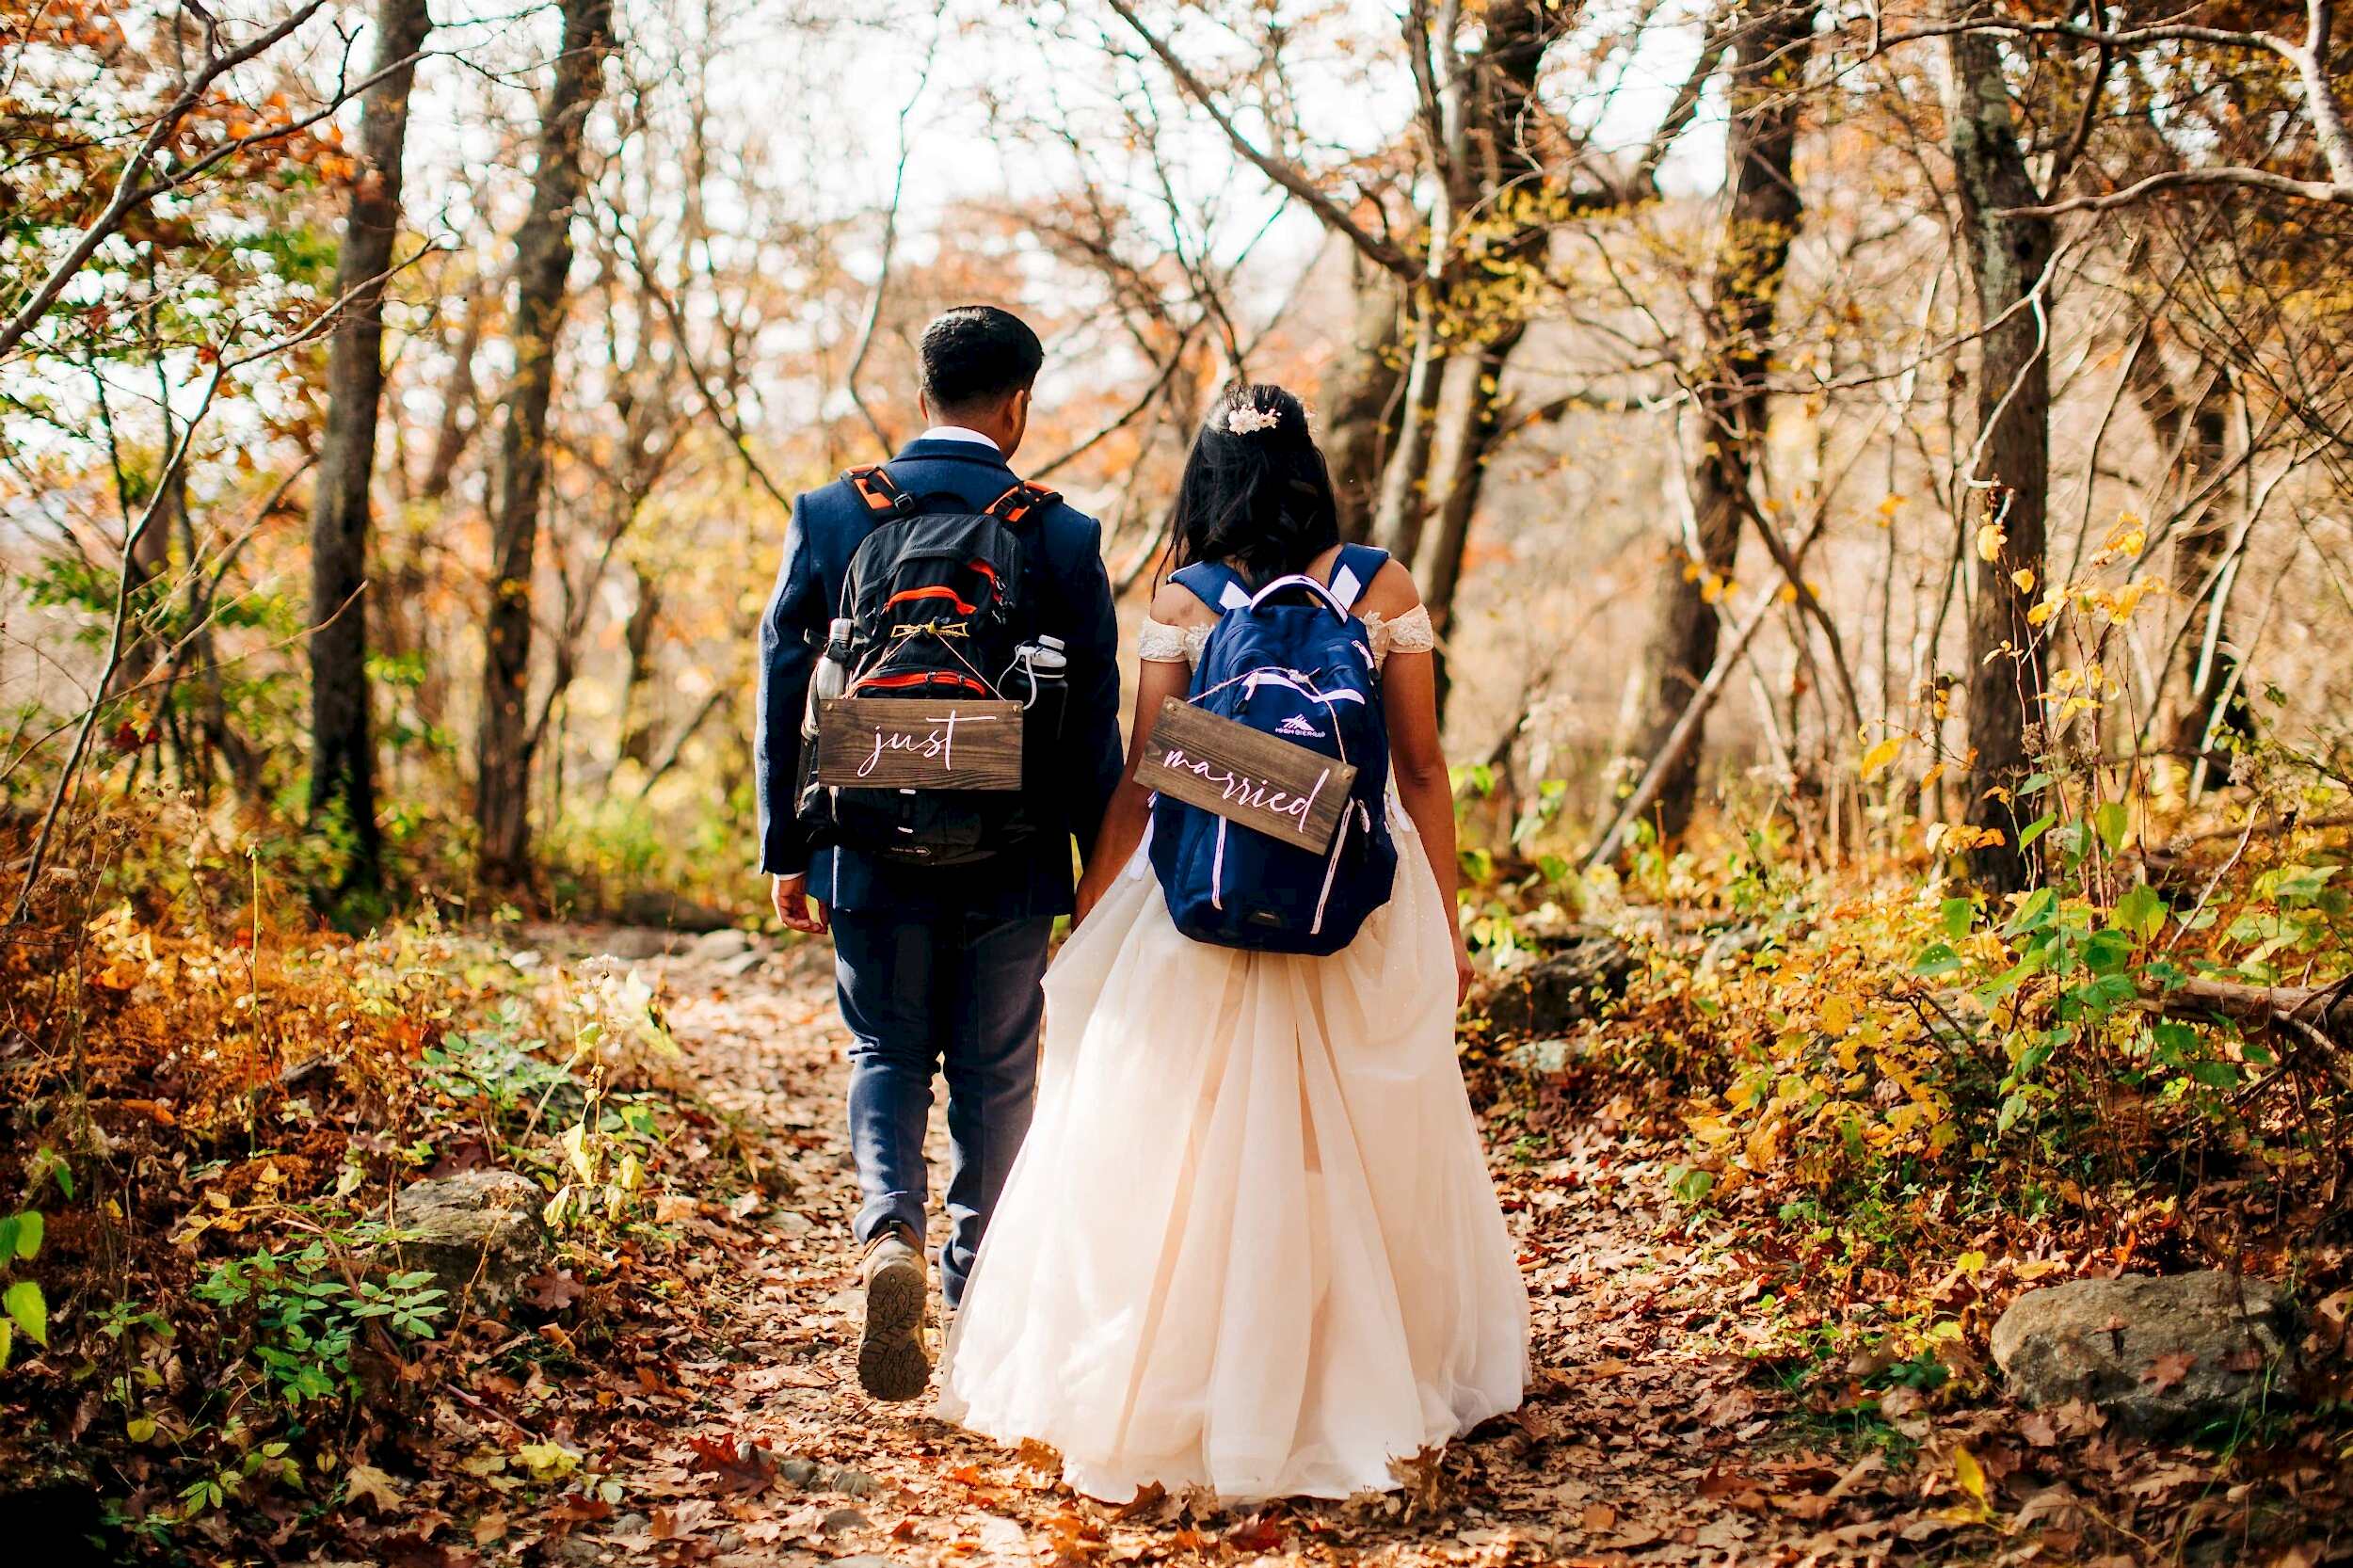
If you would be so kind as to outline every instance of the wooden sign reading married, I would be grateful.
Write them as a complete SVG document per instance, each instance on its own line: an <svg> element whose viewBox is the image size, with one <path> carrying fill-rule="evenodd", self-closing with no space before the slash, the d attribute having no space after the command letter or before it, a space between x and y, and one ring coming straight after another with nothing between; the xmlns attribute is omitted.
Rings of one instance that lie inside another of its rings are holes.
<svg viewBox="0 0 2353 1568"><path fill-rule="evenodd" d="M987 791L1016 791L1022 785L1022 705L1018 702L903 698L830 698L819 703L817 781L825 787Z"/></svg>
<svg viewBox="0 0 2353 1568"><path fill-rule="evenodd" d="M1331 843L1355 776L1355 766L1260 732L1171 696L1160 711L1135 776L1145 787L1312 853L1322 854Z"/></svg>

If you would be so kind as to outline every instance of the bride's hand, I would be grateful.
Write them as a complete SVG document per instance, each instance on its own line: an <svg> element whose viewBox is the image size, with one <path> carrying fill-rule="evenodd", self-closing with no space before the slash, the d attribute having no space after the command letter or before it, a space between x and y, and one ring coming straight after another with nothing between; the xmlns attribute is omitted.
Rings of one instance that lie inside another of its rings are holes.
<svg viewBox="0 0 2353 1568"><path fill-rule="evenodd" d="M1453 949L1453 956L1457 984L1458 1009L1465 1000L1473 979L1473 970L1466 945L1458 939Z"/></svg>
<svg viewBox="0 0 2353 1568"><path fill-rule="evenodd" d="M1071 926L1074 931L1081 924L1107 889L1108 879L1098 878L1092 870L1081 875L1075 896Z"/></svg>

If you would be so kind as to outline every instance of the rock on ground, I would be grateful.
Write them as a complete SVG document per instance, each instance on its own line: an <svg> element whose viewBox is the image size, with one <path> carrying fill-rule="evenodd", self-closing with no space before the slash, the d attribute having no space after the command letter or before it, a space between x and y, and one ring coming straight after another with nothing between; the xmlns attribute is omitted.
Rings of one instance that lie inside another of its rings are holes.
<svg viewBox="0 0 2353 1568"><path fill-rule="evenodd" d="M587 944L595 954L627 961L639 961L662 956L675 945L683 946L686 939L672 933L652 927L629 926L616 928L589 938Z"/></svg>
<svg viewBox="0 0 2353 1568"><path fill-rule="evenodd" d="M535 1182L512 1171L479 1169L414 1183L401 1192L392 1206L396 1248L404 1266L429 1270L454 1301L469 1295L476 1311L511 1300L523 1279L544 1267L551 1247L540 1216L547 1196Z"/></svg>
<svg viewBox="0 0 2353 1568"><path fill-rule="evenodd" d="M2025 1293L1997 1321L1990 1340L1995 1360L2020 1400L2033 1407L2079 1399L2100 1407L2119 1428L2143 1434L2180 1433L2233 1419L2282 1379L2292 1341L2292 1313L2276 1288L2262 1280L2210 1271L2174 1276L2130 1275L2111 1280L2081 1280Z"/></svg>
<svg viewBox="0 0 2353 1568"><path fill-rule="evenodd" d="M1553 1034L1597 1016L1601 1002L1620 994L1638 963L1631 949L1617 937L1597 934L1578 937L1563 948L1501 981L1490 996L1486 1014L1497 1029Z"/></svg>
<svg viewBox="0 0 2353 1568"><path fill-rule="evenodd" d="M711 932L698 937L686 947L683 956L692 961L714 963L735 958L754 949L753 939L744 931L729 928Z"/></svg>

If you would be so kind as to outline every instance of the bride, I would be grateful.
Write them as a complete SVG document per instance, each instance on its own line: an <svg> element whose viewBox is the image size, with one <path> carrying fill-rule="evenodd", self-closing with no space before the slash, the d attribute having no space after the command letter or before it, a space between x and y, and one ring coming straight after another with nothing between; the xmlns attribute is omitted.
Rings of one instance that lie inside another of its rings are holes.
<svg viewBox="0 0 2353 1568"><path fill-rule="evenodd" d="M1407 570L1374 551L1341 546L1329 475L1298 398L1275 387L1229 388L1193 445L1171 523L1176 565L1218 561L1252 584L1304 570L1351 592L1377 655L1395 771L1388 810L1400 857L1393 893L1344 951L1327 958L1249 952L1189 940L1175 928L1144 848L1151 797L1134 779L1144 735L1166 697L1183 695L1218 614L1183 585L1161 585L1144 628L1131 756L1078 893L1078 927L1049 969L1038 1107L949 1336L940 1413L1005 1444L1033 1438L1060 1451L1069 1485L1104 1500L1126 1501L1144 1487L1208 1488L1228 1501L1291 1496L1341 1496L1399 1484L1393 1466L1520 1402L1527 1368L1527 1301L1456 1063L1452 1023L1468 970L1454 918L1457 875L1452 802L1435 721L1432 625Z"/></svg>

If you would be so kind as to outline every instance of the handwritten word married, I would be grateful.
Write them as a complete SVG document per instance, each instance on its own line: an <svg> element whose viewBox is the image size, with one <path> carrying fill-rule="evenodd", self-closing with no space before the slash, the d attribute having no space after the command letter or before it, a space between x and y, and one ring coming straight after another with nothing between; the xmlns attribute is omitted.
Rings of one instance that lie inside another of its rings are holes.
<svg viewBox="0 0 2353 1568"><path fill-rule="evenodd" d="M1328 768L1319 775L1314 790L1299 795L1267 781L1250 778L1205 759L1191 756L1179 745L1165 748L1160 759L1162 766L1173 772L1190 774L1217 789L1223 803L1294 822L1303 836L1308 831L1308 822L1316 800L1331 775Z"/></svg>
<svg viewBox="0 0 2353 1568"><path fill-rule="evenodd" d="M1172 696L1159 713L1135 776L1144 787L1311 853L1321 854L1331 845L1357 770L1345 760L1210 712Z"/></svg>

